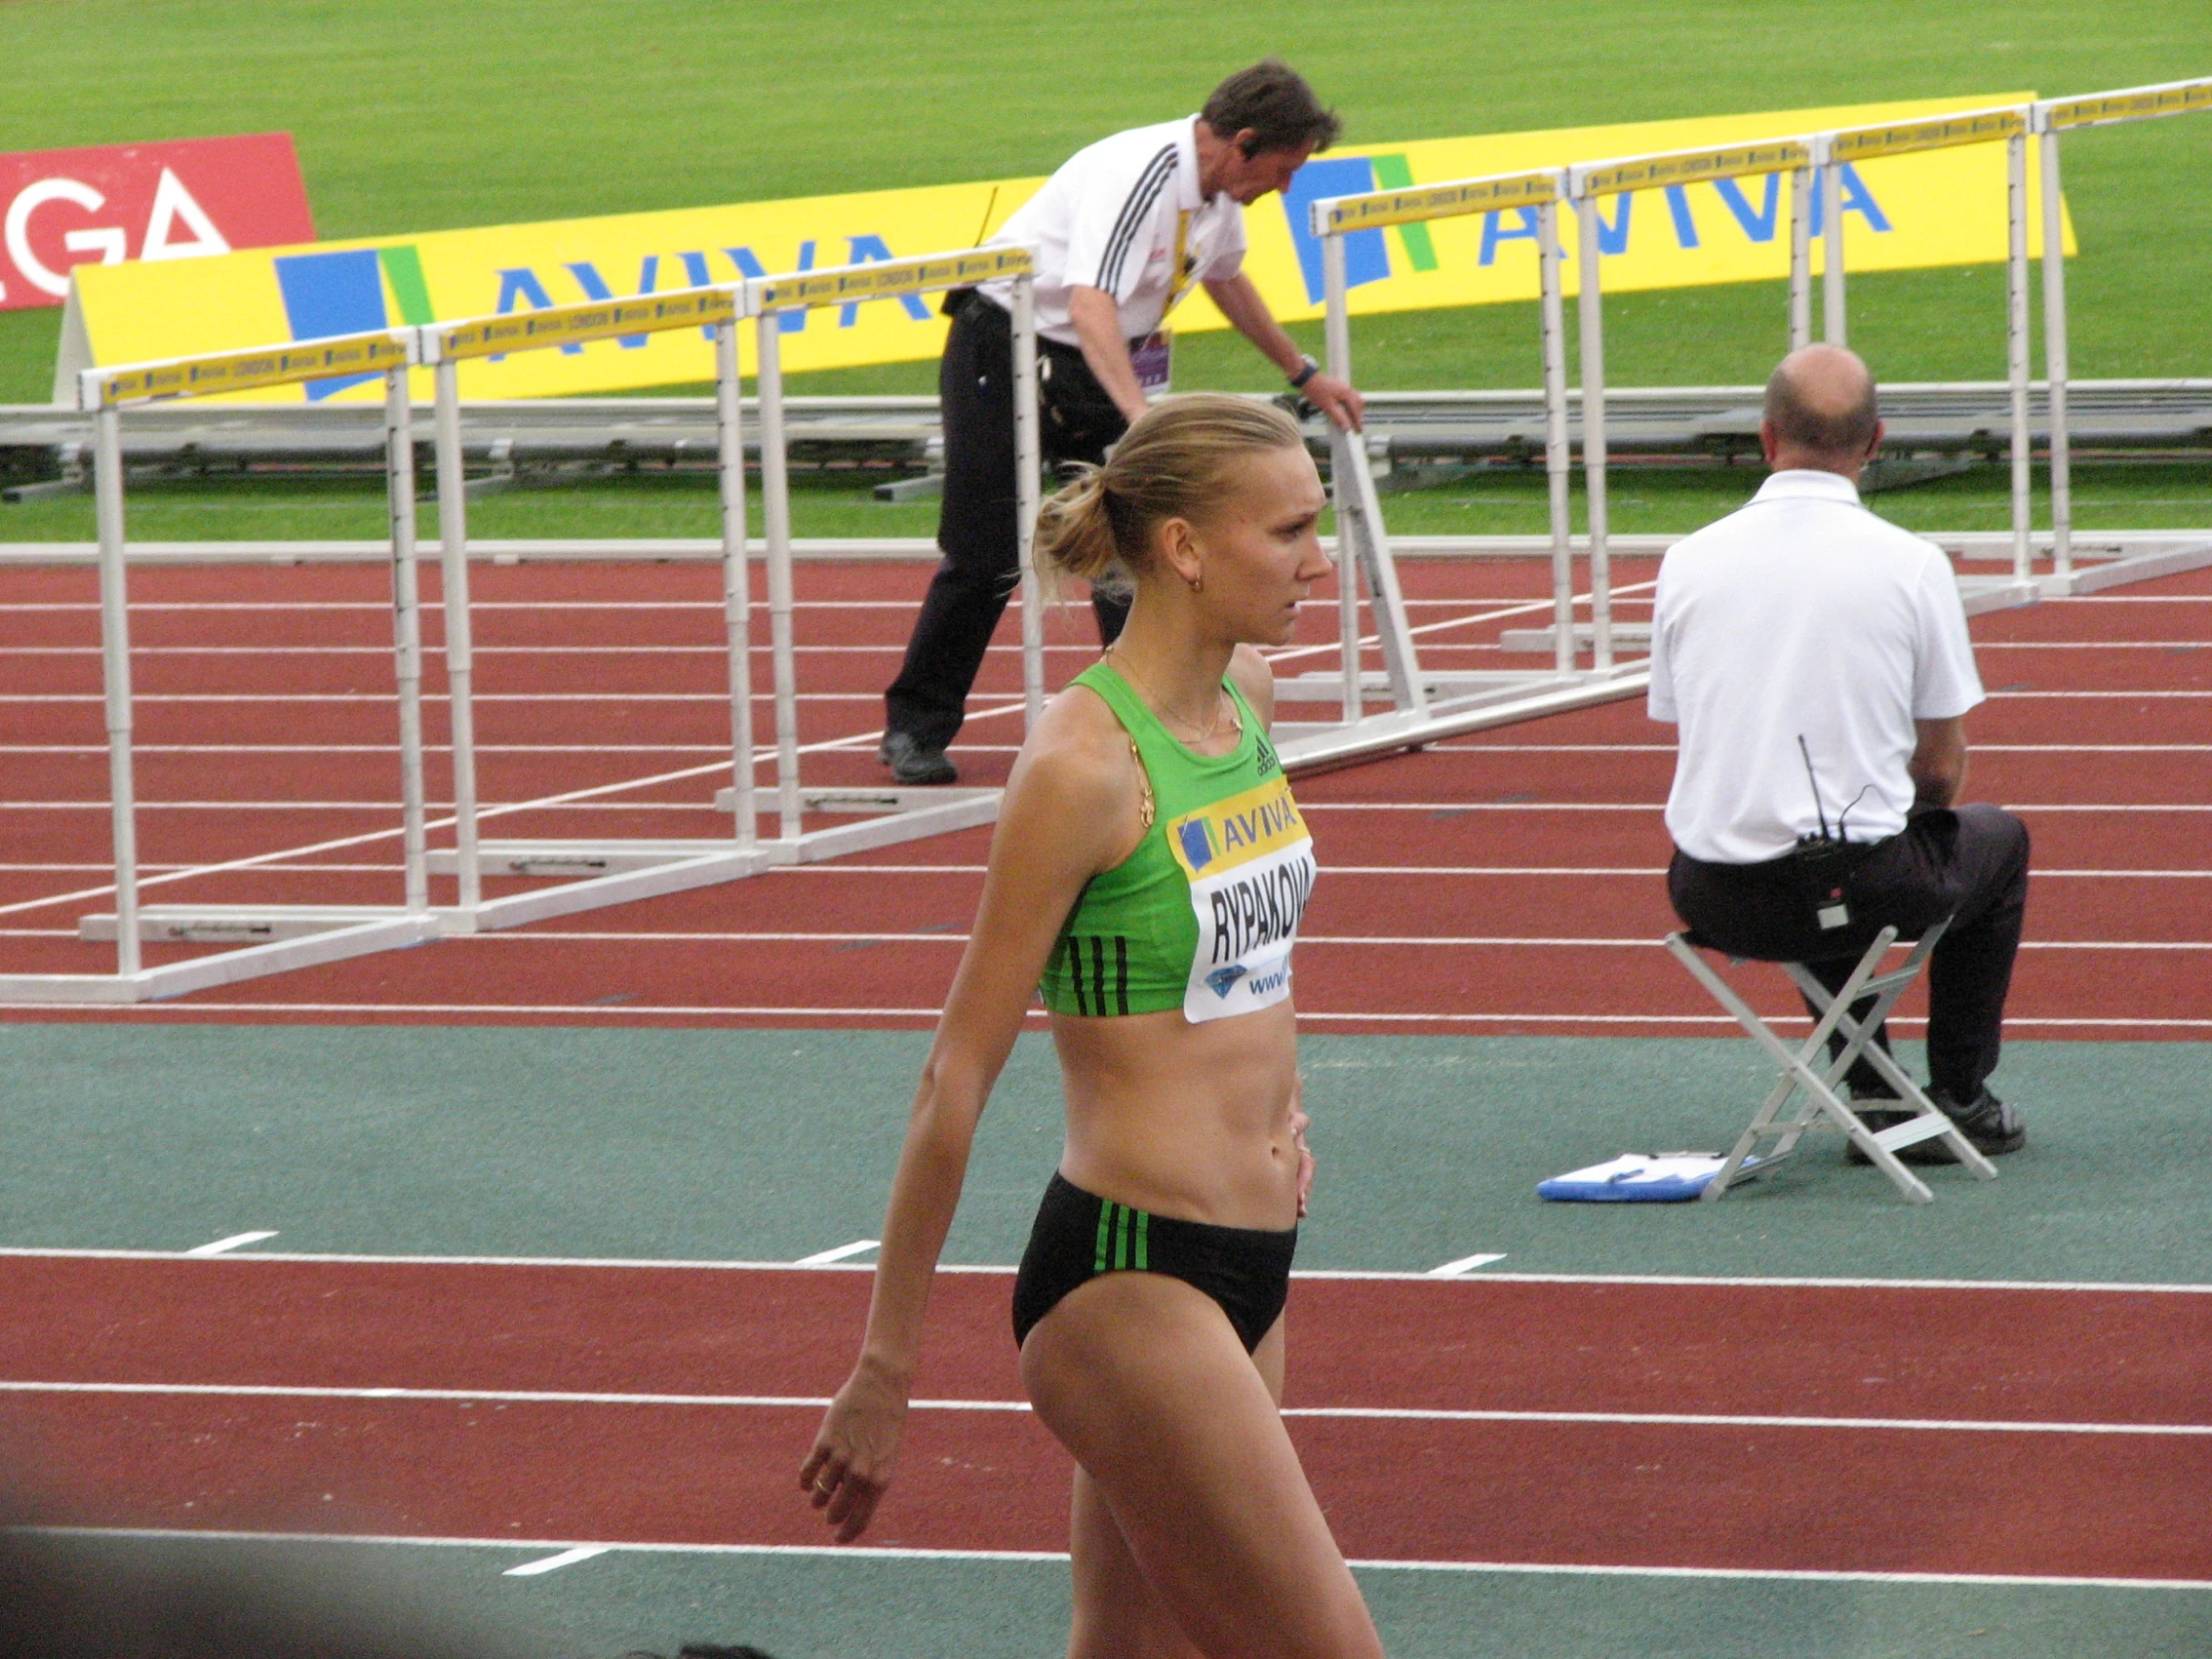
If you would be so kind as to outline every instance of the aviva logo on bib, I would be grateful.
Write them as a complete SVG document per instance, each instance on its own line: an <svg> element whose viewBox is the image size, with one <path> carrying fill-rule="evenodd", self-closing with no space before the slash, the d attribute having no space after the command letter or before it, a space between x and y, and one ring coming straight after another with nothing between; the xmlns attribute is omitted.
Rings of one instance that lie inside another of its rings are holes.
<svg viewBox="0 0 2212 1659"><path fill-rule="evenodd" d="M1187 875L1195 879L1220 873L1223 867L1252 860L1309 835L1285 778L1279 775L1263 785L1170 822L1169 842Z"/></svg>

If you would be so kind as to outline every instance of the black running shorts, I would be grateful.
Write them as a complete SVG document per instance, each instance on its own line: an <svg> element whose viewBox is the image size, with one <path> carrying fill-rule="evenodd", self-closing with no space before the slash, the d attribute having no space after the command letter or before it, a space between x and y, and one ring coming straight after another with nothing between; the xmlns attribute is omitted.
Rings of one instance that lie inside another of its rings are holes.
<svg viewBox="0 0 2212 1659"><path fill-rule="evenodd" d="M1012 1305L1013 1327L1018 1347L1037 1323L1078 1286L1109 1272L1151 1272L1182 1280L1212 1298L1222 1309L1250 1354L1283 1313L1298 1229L1275 1231L1230 1228L1154 1215L1087 1193L1056 1173L1044 1196L1016 1280Z"/></svg>

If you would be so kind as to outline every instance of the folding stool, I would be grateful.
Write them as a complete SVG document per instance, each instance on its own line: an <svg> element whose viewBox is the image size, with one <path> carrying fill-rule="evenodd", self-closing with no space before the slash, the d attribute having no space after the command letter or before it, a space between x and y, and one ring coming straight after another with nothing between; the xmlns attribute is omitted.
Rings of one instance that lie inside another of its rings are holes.
<svg viewBox="0 0 2212 1659"><path fill-rule="evenodd" d="M1779 961L1819 1015L1809 1038L1792 1049L1698 952L1717 948L1688 930L1669 934L1666 946L1782 1069L1779 1081L1700 1197L1708 1202L1721 1198L1763 1140L1775 1145L1754 1167L1760 1170L1791 1154L1808 1131L1842 1131L1915 1205L1932 1202L1933 1192L1895 1155L1906 1147L1939 1138L1963 1166L1979 1179L1995 1179L1995 1170L1873 1037L1898 999L1917 977L1947 926L1947 919L1926 931L1897 969L1881 973L1882 960L1899 936L1896 927L1883 927L1840 990L1832 994L1802 961ZM1871 1130L1837 1091L1848 1070L1863 1056L1889 1084L1912 1116L1882 1131ZM1823 1062L1823 1050L1833 1033L1845 1038L1840 1054ZM1852 1005L1870 995L1875 1001L1865 1020L1854 1018Z"/></svg>

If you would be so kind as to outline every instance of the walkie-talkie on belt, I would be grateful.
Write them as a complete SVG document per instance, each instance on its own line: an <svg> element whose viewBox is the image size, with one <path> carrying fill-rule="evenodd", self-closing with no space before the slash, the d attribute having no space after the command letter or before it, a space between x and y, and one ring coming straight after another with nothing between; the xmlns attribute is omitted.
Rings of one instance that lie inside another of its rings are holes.
<svg viewBox="0 0 2212 1659"><path fill-rule="evenodd" d="M1855 847L1839 832L1832 833L1827 822L1818 781L1805 737L1800 733L1798 741L1814 799L1819 832L1798 837L1797 863L1805 876L1817 921L1824 931L1846 926L1851 918L1842 880L1857 859Z"/></svg>

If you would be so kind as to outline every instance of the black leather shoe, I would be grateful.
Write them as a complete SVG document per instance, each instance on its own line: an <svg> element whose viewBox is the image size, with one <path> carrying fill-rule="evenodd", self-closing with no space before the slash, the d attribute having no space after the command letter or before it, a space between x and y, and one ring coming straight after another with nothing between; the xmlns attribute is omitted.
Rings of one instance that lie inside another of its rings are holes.
<svg viewBox="0 0 2212 1659"><path fill-rule="evenodd" d="M928 747L908 733L890 732L885 735L879 747L878 759L890 769L894 782L908 786L927 786L946 785L956 782L958 774L942 747Z"/></svg>

